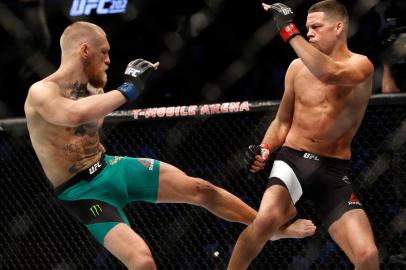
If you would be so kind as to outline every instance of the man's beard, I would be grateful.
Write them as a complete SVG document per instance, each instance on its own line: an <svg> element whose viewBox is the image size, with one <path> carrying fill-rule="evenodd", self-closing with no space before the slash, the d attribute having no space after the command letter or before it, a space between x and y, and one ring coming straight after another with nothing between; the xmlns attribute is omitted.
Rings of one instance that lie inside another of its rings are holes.
<svg viewBox="0 0 406 270"><path fill-rule="evenodd" d="M89 60L85 62L85 70L86 74L89 79L89 83L92 85L97 88L104 88L107 82L107 73L106 75L105 71L100 71L100 69L94 68L93 65L92 61L89 61Z"/></svg>
<svg viewBox="0 0 406 270"><path fill-rule="evenodd" d="M104 78L104 73L101 75L99 75L89 76L89 83L95 87L98 88L104 88L104 87L106 84L106 80Z"/></svg>
<svg viewBox="0 0 406 270"><path fill-rule="evenodd" d="M95 72L95 70L91 65L87 65L89 66L85 67L85 71L89 79L89 83L95 87L98 88L104 88L104 86L106 85L107 79L106 81L106 76L107 76L105 72L100 72L102 71Z"/></svg>

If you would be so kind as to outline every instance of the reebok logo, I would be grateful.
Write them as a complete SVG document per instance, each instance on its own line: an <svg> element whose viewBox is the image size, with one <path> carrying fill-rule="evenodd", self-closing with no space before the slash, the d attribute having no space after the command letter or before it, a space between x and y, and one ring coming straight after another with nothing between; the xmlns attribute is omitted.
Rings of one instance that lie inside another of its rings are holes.
<svg viewBox="0 0 406 270"><path fill-rule="evenodd" d="M359 200L357 196L353 193L352 192L348 201L348 205L355 205L362 206L362 205Z"/></svg>
<svg viewBox="0 0 406 270"><path fill-rule="evenodd" d="M141 163L144 167L151 171L153 170L154 164L154 160L150 159L138 159L137 161Z"/></svg>
<svg viewBox="0 0 406 270"><path fill-rule="evenodd" d="M101 166L100 161L98 161L98 162L91 166L88 170L89 170L89 174L91 175L97 171L102 165Z"/></svg>
<svg viewBox="0 0 406 270"><path fill-rule="evenodd" d="M94 9L97 14L102 14L100 15L109 14L123 13L125 12L128 0L73 0L73 2L69 13L71 17L72 16L76 16L89 15Z"/></svg>
<svg viewBox="0 0 406 270"><path fill-rule="evenodd" d="M304 153L303 156L304 158L314 160L319 161L319 157L318 156L311 153Z"/></svg>
<svg viewBox="0 0 406 270"><path fill-rule="evenodd" d="M95 204L97 205L94 205L89 208L93 215L94 217L95 215L95 217L100 215L102 213L102 209L99 204Z"/></svg>

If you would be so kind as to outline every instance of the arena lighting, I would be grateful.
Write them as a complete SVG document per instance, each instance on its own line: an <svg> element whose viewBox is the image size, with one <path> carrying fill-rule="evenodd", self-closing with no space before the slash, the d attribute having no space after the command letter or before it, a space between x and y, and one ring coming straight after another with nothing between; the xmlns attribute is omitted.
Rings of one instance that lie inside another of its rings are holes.
<svg viewBox="0 0 406 270"><path fill-rule="evenodd" d="M124 13L126 10L128 0L73 0L71 8L69 12L70 16L78 16L89 15L94 9L96 14L102 15L109 14Z"/></svg>

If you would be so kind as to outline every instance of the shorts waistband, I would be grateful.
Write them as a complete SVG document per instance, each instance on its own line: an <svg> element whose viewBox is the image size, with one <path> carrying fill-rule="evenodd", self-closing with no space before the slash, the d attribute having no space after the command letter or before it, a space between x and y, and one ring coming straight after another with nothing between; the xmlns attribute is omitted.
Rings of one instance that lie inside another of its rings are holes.
<svg viewBox="0 0 406 270"><path fill-rule="evenodd" d="M322 156L318 154L306 151L302 151L291 148L286 146L282 146L279 152L291 153L299 157L304 158L310 160L326 162L334 164L348 165L349 161L349 160L340 159L331 157L328 157Z"/></svg>
<svg viewBox="0 0 406 270"><path fill-rule="evenodd" d="M85 170L81 171L65 182L54 189L55 194L58 195L65 191L67 189L81 181L84 181L89 182L97 176L106 166L105 157L104 153L99 160Z"/></svg>

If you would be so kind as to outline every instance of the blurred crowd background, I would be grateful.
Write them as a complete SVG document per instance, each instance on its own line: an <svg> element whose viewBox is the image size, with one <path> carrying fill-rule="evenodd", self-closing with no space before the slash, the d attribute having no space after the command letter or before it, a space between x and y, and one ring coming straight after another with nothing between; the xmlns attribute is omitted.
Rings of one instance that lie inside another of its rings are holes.
<svg viewBox="0 0 406 270"><path fill-rule="evenodd" d="M248 100L276 100L281 98L283 91L283 79L289 63L296 57L294 51L279 38L270 18L261 8L261 1L201 0L181 0L175 1L149 0L0 0L0 118L24 117L23 106L28 87L34 82L48 75L58 68L60 59L59 37L66 26L75 21L81 20L96 23L106 30L111 47L111 64L108 72L109 80L105 90L113 89L120 84L124 68L129 61L139 58L162 62L160 68L150 79L147 90L133 106L141 107L166 106ZM374 93L405 92L406 16L406 0L348 0L341 2L347 6L351 19L349 38L349 47L355 52L367 55L375 65ZM302 34L306 34L305 22L308 8L317 1L311 0L282 1L294 7L296 23Z"/></svg>

